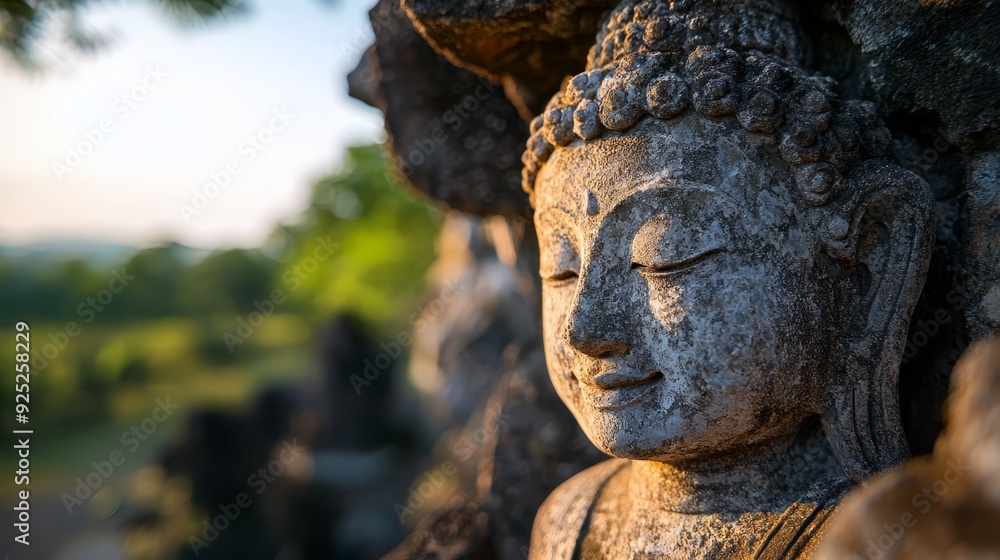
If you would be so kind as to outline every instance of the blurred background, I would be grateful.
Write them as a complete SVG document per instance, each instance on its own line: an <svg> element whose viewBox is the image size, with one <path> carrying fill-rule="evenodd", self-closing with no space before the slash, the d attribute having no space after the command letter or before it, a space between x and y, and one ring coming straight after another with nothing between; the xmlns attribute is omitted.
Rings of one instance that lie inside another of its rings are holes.
<svg viewBox="0 0 1000 560"><path fill-rule="evenodd" d="M440 312L441 295L428 299L426 285L444 216L430 202L401 186L385 152L380 112L348 97L346 77L373 39L366 2L303 0L0 1L0 339L0 363L13 364L15 323L28 322L31 334L30 421L14 424L14 383L0 383L7 428L31 428L31 547L13 544L14 477L0 476L5 528L0 551L8 558L375 558L397 544L415 523L427 497L408 501L411 484L428 465L424 459L443 429L406 372L413 333ZM469 239L488 229L465 221L455 226ZM17 456L5 451L0 469L13 474Z"/></svg>

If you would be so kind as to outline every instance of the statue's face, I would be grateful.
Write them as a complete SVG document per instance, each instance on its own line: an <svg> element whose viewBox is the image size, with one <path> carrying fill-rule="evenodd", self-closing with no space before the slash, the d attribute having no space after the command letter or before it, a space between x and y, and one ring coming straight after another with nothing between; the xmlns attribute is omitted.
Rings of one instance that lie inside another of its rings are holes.
<svg viewBox="0 0 1000 560"><path fill-rule="evenodd" d="M830 334L823 322L810 238L797 225L791 172L736 125L691 115L671 121L645 121L624 135L559 148L542 169L536 182L535 217L541 248L545 348L550 374L556 389L592 441L608 454L629 458L682 462L792 433L815 410L820 398L817 370Z"/></svg>

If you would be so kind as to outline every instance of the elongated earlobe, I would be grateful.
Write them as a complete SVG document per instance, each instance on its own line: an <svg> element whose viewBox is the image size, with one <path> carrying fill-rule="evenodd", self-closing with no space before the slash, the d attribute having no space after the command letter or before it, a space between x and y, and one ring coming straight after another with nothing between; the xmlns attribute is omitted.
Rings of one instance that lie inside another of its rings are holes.
<svg viewBox="0 0 1000 560"><path fill-rule="evenodd" d="M845 221L840 232L828 240L828 251L844 268L845 274L837 286L838 306L845 311L841 331L847 335L836 344L842 369L838 378L829 380L823 422L833 449L852 479L859 480L901 461L909 455L899 409L898 377L908 325L926 275L933 243L933 203L927 184L914 174L884 160L870 160L859 164L848 179L853 184L845 191L851 193L829 209Z"/></svg>

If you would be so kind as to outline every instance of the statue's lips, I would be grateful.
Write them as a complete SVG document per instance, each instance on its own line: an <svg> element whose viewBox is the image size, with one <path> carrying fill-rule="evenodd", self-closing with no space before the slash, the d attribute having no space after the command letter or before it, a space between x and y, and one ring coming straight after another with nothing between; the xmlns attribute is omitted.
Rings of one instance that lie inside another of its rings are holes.
<svg viewBox="0 0 1000 560"><path fill-rule="evenodd" d="M649 376L638 379L620 372L602 374L594 377L592 382L581 382L581 394L584 400L596 408L604 410L618 410L642 402L648 398L656 388L659 381L663 379L663 373L655 372Z"/></svg>

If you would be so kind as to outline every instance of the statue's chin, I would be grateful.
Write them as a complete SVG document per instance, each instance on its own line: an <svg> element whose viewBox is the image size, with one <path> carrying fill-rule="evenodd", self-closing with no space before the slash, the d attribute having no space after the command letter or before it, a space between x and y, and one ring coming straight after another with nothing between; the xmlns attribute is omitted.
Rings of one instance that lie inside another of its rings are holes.
<svg viewBox="0 0 1000 560"><path fill-rule="evenodd" d="M699 438L680 438L669 441L658 441L654 443L646 441L631 441L620 438L612 440L607 438L599 439L591 437L591 440L598 449L611 456L624 459L646 461L652 461L671 464L683 464L693 462L717 455L715 451L691 440Z"/></svg>
<svg viewBox="0 0 1000 560"><path fill-rule="evenodd" d="M638 460L652 460L666 462L689 460L699 455L699 446L691 440L699 439L696 434L689 431L669 432L659 429L652 429L650 419L642 421L630 421L624 418L610 418L606 414L592 415L584 425L584 430L593 444L604 453L619 458Z"/></svg>

